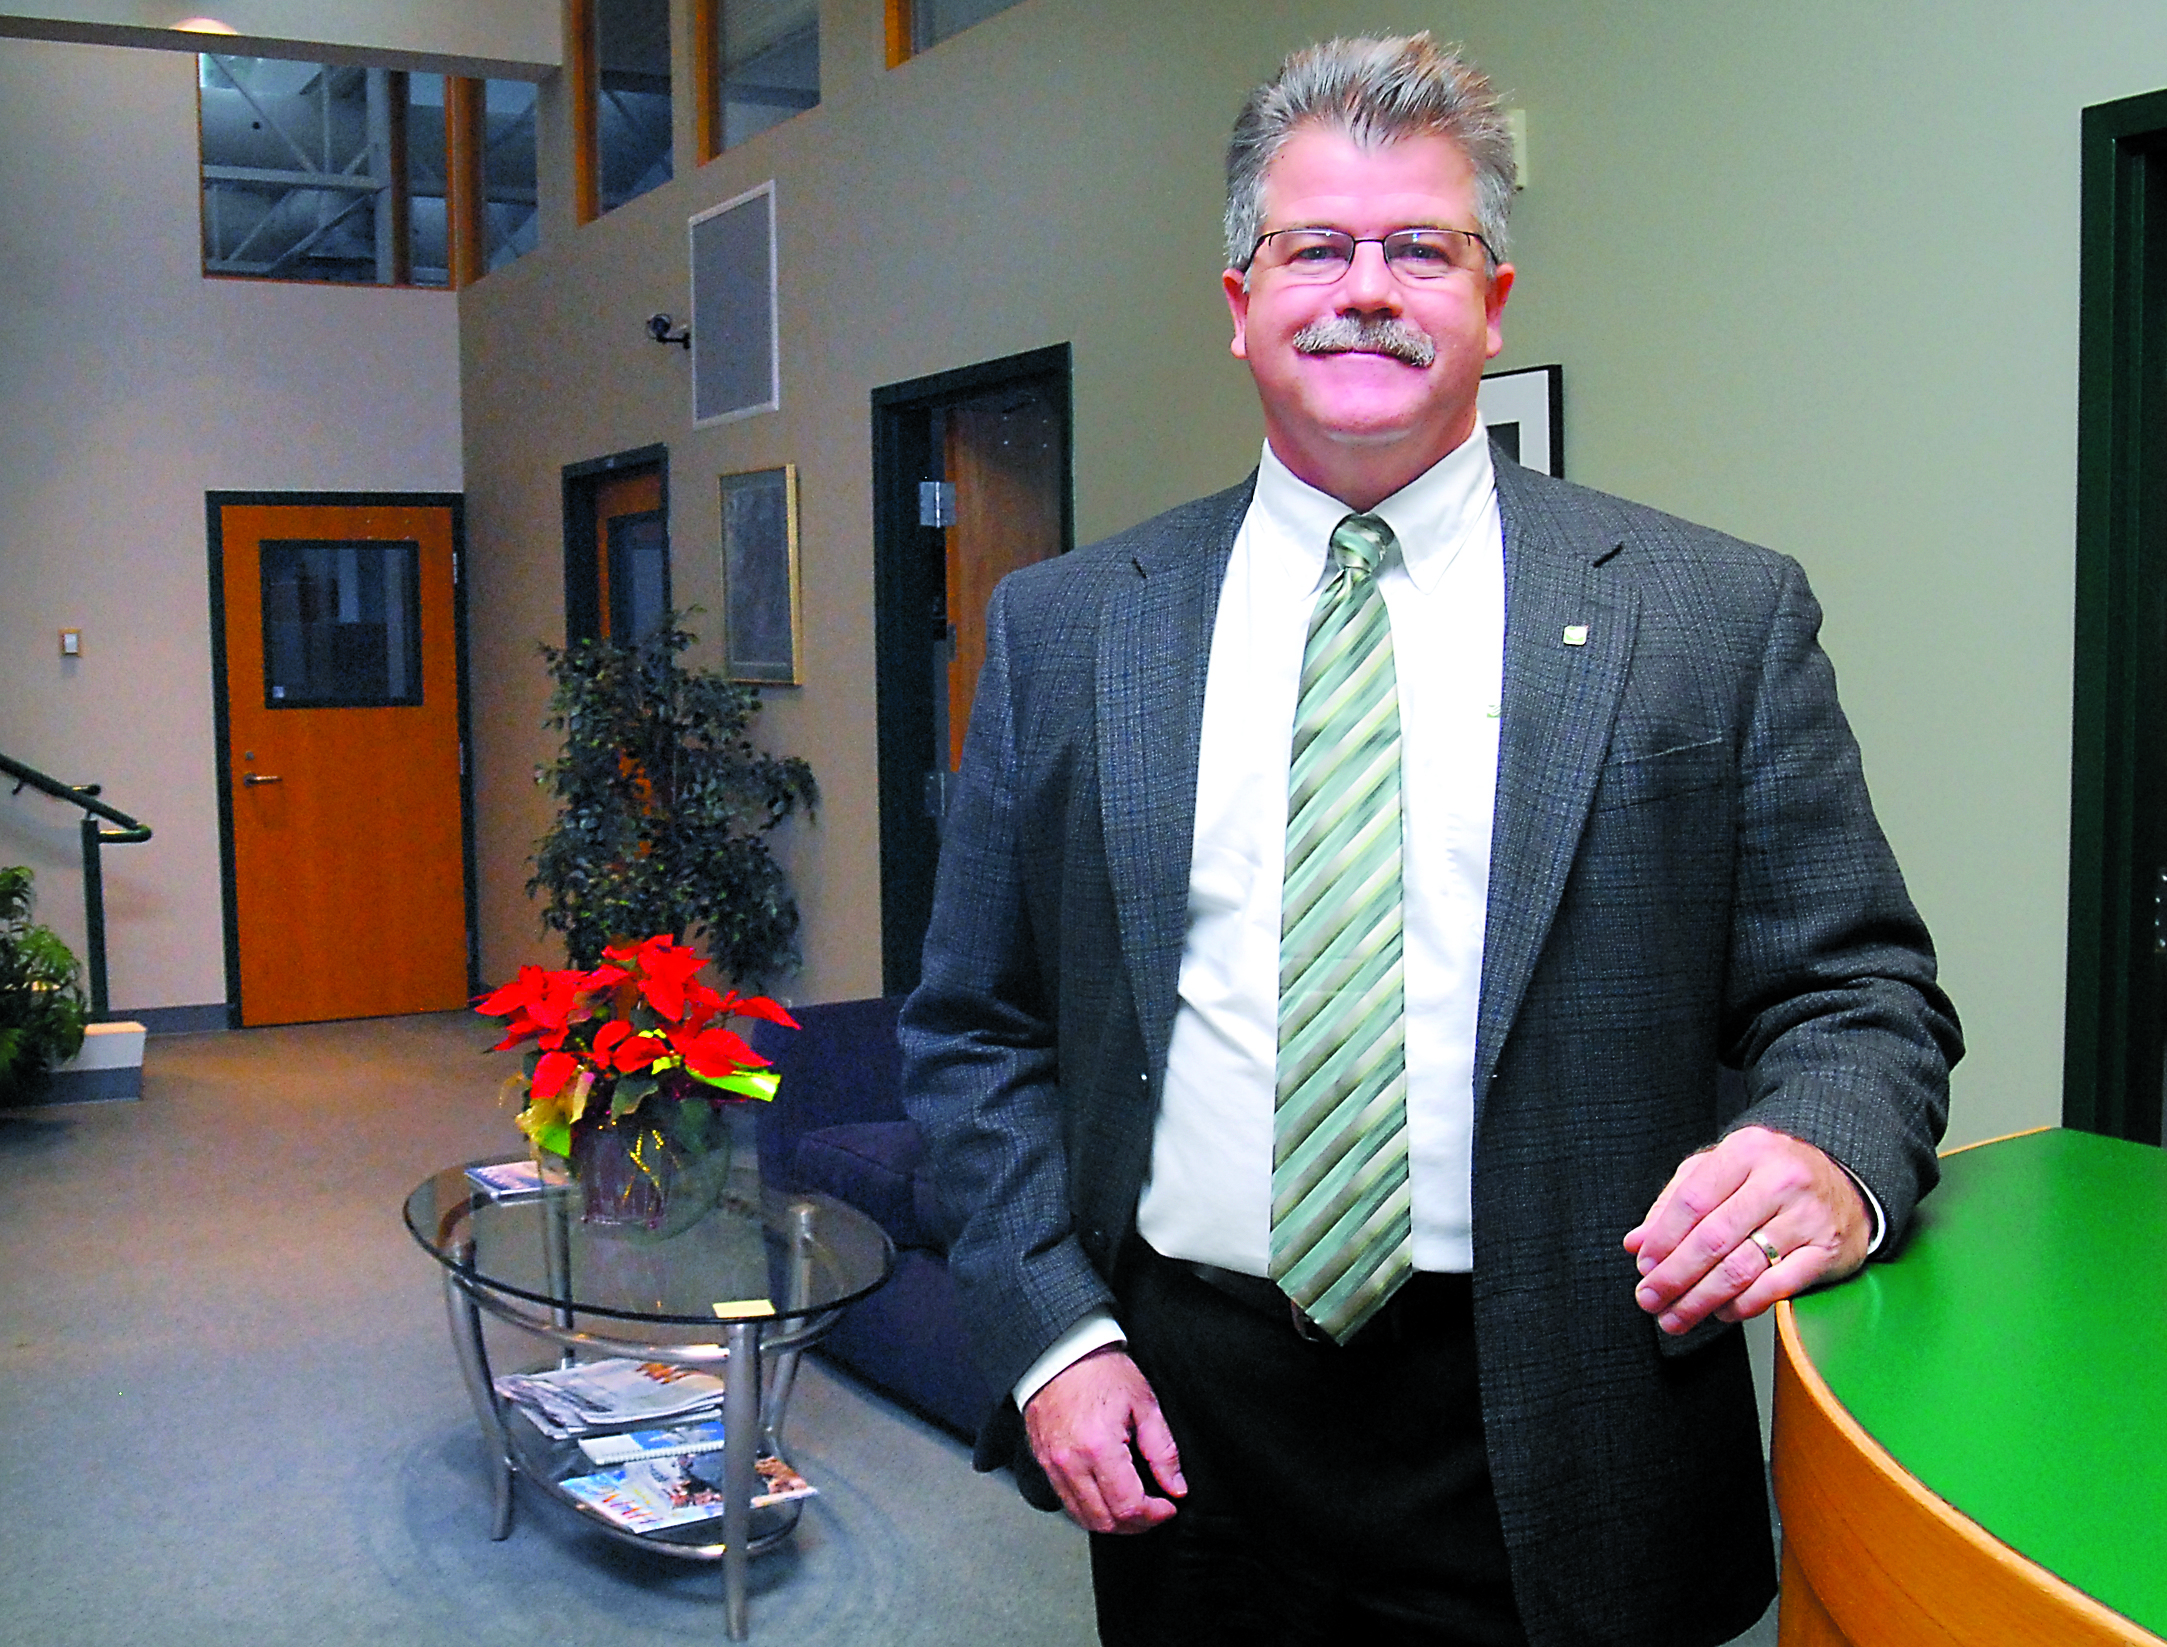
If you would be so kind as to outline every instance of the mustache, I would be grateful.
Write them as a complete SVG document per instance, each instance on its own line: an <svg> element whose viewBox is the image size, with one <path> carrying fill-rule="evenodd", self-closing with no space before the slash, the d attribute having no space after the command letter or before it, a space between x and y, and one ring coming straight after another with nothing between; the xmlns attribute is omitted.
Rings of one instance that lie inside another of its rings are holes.
<svg viewBox="0 0 2167 1647"><path fill-rule="evenodd" d="M1358 317L1336 315L1309 322L1294 335L1292 343L1297 352L1314 355L1353 352L1385 354L1418 368L1427 368L1436 360L1436 344L1429 334L1413 322L1397 317Z"/></svg>

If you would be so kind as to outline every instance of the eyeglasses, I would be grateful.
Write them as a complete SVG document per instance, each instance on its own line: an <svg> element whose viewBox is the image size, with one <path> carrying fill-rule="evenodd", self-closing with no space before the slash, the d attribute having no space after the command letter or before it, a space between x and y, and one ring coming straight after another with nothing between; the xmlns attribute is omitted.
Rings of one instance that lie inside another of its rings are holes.
<svg viewBox="0 0 2167 1647"><path fill-rule="evenodd" d="M1379 244L1387 267L1402 281L1438 280L1457 272L1480 273L1496 262L1488 242L1475 231L1436 227L1409 227L1381 237L1357 237L1343 230L1320 227L1293 227L1262 234L1252 251L1248 269L1263 268L1291 281L1324 284L1343 278L1351 266L1360 244Z"/></svg>

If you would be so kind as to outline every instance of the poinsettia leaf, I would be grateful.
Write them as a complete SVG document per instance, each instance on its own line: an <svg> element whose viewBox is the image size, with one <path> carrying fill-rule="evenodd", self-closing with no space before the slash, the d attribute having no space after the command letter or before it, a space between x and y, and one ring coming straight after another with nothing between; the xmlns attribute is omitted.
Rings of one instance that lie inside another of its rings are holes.
<svg viewBox="0 0 2167 1647"><path fill-rule="evenodd" d="M617 1047L612 1059L613 1064L619 1071L629 1073L647 1068L657 1060L669 1054L671 1049L667 1041L657 1034L644 1033L625 1041Z"/></svg>
<svg viewBox="0 0 2167 1647"><path fill-rule="evenodd" d="M672 1042L689 1070L704 1079L719 1077L739 1068L764 1066L768 1061L754 1053L742 1037L727 1029L711 1027L694 1036L672 1035Z"/></svg>
<svg viewBox="0 0 2167 1647"><path fill-rule="evenodd" d="M529 1133L530 1140L539 1150L568 1158L571 1152L570 1129L568 1124L559 1117L554 1117Z"/></svg>
<svg viewBox="0 0 2167 1647"><path fill-rule="evenodd" d="M582 1117L595 1084L595 1076L592 1070L581 1068L565 1105L568 1122L577 1122Z"/></svg>
<svg viewBox="0 0 2167 1647"><path fill-rule="evenodd" d="M700 1077L710 1085L757 1100L768 1101L774 1098L780 1084L780 1075L771 1070L740 1070L718 1077Z"/></svg>
<svg viewBox="0 0 2167 1647"><path fill-rule="evenodd" d="M542 969L525 965L515 979L481 998L475 1009L480 1015L505 1016L525 1007L536 992L535 979L542 975Z"/></svg>
<svg viewBox="0 0 2167 1647"><path fill-rule="evenodd" d="M686 984L705 963L698 953L664 936L656 936L642 945L640 955L642 973L641 992L658 1013L674 1023L685 1015Z"/></svg>
<svg viewBox="0 0 2167 1647"><path fill-rule="evenodd" d="M750 997L737 1000L731 1004L730 1010L734 1015L760 1019L794 1029L801 1027L793 1017L778 1003L768 997Z"/></svg>
<svg viewBox="0 0 2167 1647"><path fill-rule="evenodd" d="M512 1049L539 1034L539 1027L530 1020L523 1017L510 1025L504 1038L487 1049L492 1052Z"/></svg>
<svg viewBox="0 0 2167 1647"><path fill-rule="evenodd" d="M615 1047L633 1033L631 1024L621 1021L612 1021L602 1026L595 1035L591 1048L598 1058L607 1057Z"/></svg>
<svg viewBox="0 0 2167 1647"><path fill-rule="evenodd" d="M544 1101L555 1097L575 1075L584 1073L574 1057L561 1051L551 1051L543 1054L537 1063L532 1078L531 1095L534 1101Z"/></svg>

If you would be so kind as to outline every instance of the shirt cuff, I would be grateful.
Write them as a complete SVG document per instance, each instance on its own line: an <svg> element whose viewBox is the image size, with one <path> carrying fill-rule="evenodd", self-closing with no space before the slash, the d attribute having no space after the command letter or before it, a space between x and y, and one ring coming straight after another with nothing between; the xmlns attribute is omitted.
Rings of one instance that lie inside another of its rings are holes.
<svg viewBox="0 0 2167 1647"><path fill-rule="evenodd" d="M1884 1210L1873 1192L1859 1176L1839 1161L1835 1162L1859 1191L1869 1211L1871 1223L1871 1232L1867 1253L1868 1258L1872 1256L1882 1247L1887 1228Z"/></svg>
<svg viewBox="0 0 2167 1647"><path fill-rule="evenodd" d="M1108 1344L1125 1343L1125 1334L1108 1311L1097 1309L1084 1316L1035 1361L1012 1388L1016 1406L1020 1412L1038 1391L1058 1374L1087 1354Z"/></svg>

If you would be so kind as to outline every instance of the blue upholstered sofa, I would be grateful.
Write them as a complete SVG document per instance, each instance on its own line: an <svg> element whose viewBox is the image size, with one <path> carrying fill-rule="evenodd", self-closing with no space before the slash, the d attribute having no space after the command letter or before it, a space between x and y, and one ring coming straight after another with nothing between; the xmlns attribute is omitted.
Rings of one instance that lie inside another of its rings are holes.
<svg viewBox="0 0 2167 1647"><path fill-rule="evenodd" d="M800 1032L758 1024L753 1041L784 1077L776 1102L760 1106L759 1154L765 1182L828 1193L866 1212L882 1225L898 1248L898 1267L886 1287L849 1309L821 1344L822 1352L870 1383L965 1437L973 1434L992 1403L992 1393L969 1354L943 1247L933 1233L932 1201L921 1171L925 1150L916 1128L902 1111L896 1023L902 997L793 1007Z"/></svg>

